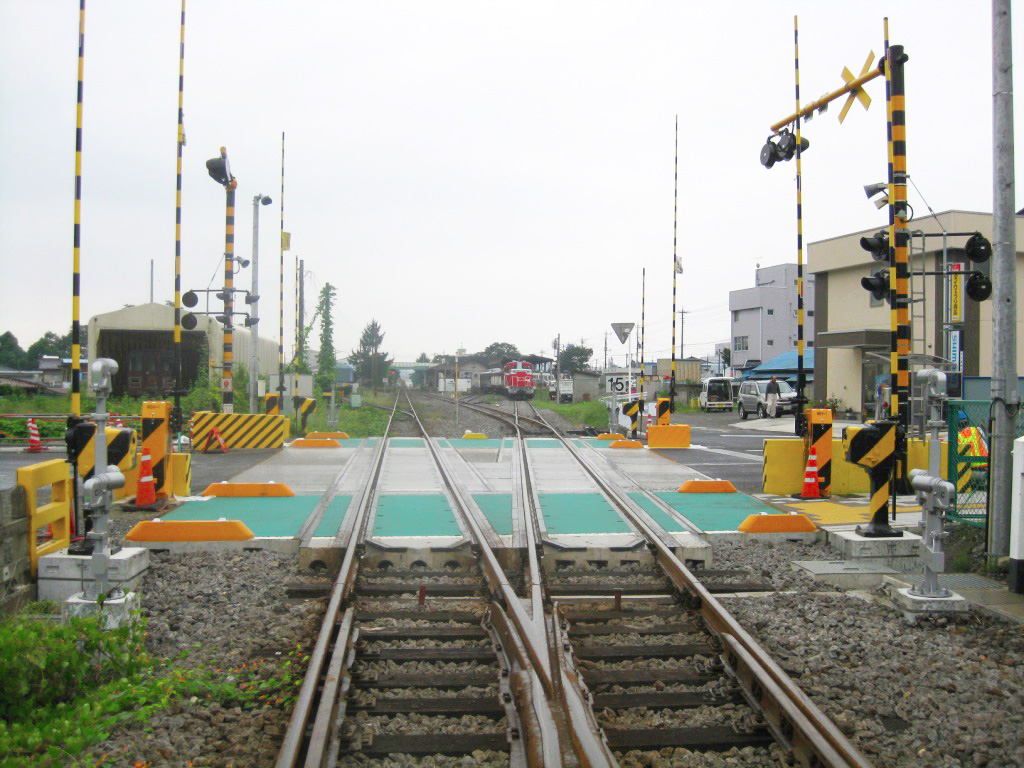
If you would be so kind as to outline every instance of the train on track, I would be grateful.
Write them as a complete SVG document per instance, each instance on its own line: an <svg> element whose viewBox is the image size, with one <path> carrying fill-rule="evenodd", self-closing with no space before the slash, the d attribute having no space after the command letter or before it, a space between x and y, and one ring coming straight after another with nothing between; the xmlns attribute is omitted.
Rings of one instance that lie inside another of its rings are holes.
<svg viewBox="0 0 1024 768"><path fill-rule="evenodd" d="M484 394L505 394L508 398L528 400L533 398L535 389L535 372L532 363L521 361L509 361L501 368L496 368L481 372L473 372L472 377L472 391Z"/></svg>

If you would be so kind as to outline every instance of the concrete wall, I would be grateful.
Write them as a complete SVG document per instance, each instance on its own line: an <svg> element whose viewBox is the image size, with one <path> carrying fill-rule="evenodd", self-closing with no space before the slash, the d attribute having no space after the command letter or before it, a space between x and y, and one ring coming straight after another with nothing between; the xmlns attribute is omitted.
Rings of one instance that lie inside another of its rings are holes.
<svg viewBox="0 0 1024 768"><path fill-rule="evenodd" d="M16 601L21 593L25 592L30 582L30 563L28 549L28 526L26 498L24 489L19 486L0 490L0 577L0 613Z"/></svg>

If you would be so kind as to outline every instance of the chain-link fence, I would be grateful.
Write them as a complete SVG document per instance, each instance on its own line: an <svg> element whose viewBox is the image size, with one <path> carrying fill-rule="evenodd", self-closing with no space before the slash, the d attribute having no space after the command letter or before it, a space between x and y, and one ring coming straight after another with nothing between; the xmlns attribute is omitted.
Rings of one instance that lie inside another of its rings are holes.
<svg viewBox="0 0 1024 768"><path fill-rule="evenodd" d="M955 478L956 493L955 501L947 515L950 519L981 527L986 523L989 472L990 430L990 400L952 400L948 402L949 478ZM1024 412L1019 412L1015 420L1014 438L1024 436Z"/></svg>

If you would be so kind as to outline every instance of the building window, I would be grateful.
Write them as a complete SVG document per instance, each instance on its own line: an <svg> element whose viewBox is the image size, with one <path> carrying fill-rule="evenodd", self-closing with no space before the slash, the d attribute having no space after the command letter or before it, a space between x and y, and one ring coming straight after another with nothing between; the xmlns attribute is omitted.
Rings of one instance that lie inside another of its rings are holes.
<svg viewBox="0 0 1024 768"><path fill-rule="evenodd" d="M738 310L733 310L732 315L733 322L738 322L739 320L739 314L740 314Z"/></svg>
<svg viewBox="0 0 1024 768"><path fill-rule="evenodd" d="M773 339L769 339L766 341L766 345L768 346L772 346L775 344L774 343Z"/></svg>
<svg viewBox="0 0 1024 768"><path fill-rule="evenodd" d="M809 317L813 317L814 315L814 310L808 310L807 312L807 316Z"/></svg>
<svg viewBox="0 0 1024 768"><path fill-rule="evenodd" d="M808 341L807 344L807 346L813 348L814 346L814 342L812 341Z"/></svg>
<svg viewBox="0 0 1024 768"><path fill-rule="evenodd" d="M744 351L748 350L748 336L734 337L733 348L734 351Z"/></svg>
<svg viewBox="0 0 1024 768"><path fill-rule="evenodd" d="M767 309L767 315L769 315L770 316L774 314L774 309Z"/></svg>

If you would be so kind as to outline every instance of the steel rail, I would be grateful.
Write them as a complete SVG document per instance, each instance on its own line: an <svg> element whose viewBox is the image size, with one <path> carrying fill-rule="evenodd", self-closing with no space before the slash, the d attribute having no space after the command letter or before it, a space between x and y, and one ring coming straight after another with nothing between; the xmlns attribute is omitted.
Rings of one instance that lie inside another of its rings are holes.
<svg viewBox="0 0 1024 768"><path fill-rule="evenodd" d="M835 768L870 768L872 764L724 607L679 559L654 528L625 502L605 478L577 448L551 428L552 432L577 460L608 498L640 533L654 551L656 560L678 591L693 596L699 605L703 619L711 631L722 639L729 666L733 668L749 701L763 712L775 736L806 766L831 766Z"/></svg>
<svg viewBox="0 0 1024 768"><path fill-rule="evenodd" d="M531 709L537 714L541 734L529 736L531 740L541 739L546 766L563 763L559 738L552 743L551 735L556 733L557 719L550 706L554 691L553 673L548 652L547 632L538 632L537 624L526 611L507 578L475 516L469 512L470 505L461 488L455 481L449 468L428 435L406 392L406 397L414 419L424 436L428 450L438 466L443 481L456 507L456 512L462 519L478 551L482 570L490 588L518 641L522 645L529 662L528 669L536 679L542 695L533 697ZM524 726L531 721L523 719Z"/></svg>
<svg viewBox="0 0 1024 768"><path fill-rule="evenodd" d="M370 480L364 487L356 509L356 519L342 543L345 553L341 567L332 587L327 609L290 719L276 762L277 768L293 768L300 758L322 673L332 639L335 639L335 648L348 646L349 637L334 637L341 605L353 588L358 567L356 550L362 539L375 485L382 467L386 438L397 410L398 401L397 397L373 460ZM319 765L327 745L326 734L318 744L309 743L305 765Z"/></svg>

